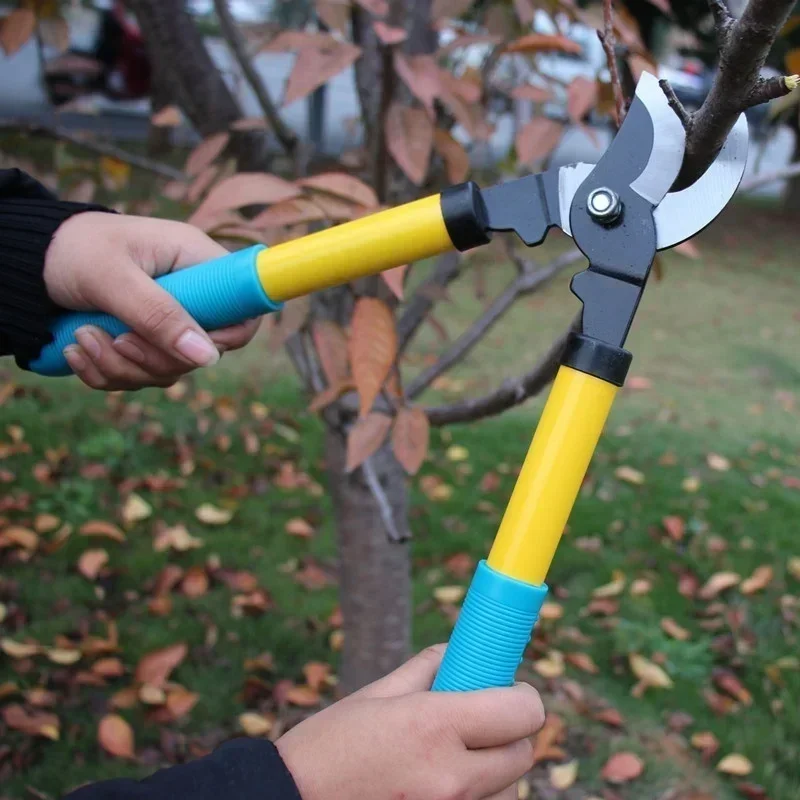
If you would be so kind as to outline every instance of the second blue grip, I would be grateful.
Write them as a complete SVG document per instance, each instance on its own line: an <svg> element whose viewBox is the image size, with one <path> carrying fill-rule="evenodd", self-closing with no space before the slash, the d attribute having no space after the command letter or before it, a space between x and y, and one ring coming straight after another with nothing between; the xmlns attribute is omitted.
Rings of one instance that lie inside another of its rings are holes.
<svg viewBox="0 0 800 800"><path fill-rule="evenodd" d="M509 686L513 684L515 674L521 662L547 592L547 586L527 584L499 573L481 560L465 599L433 687L433 691L462 691Z"/></svg>
<svg viewBox="0 0 800 800"><path fill-rule="evenodd" d="M199 265L180 270L158 278L156 282L174 297L205 330L214 330L236 324L280 308L280 304L272 301L263 290L257 271L257 255L264 247L259 245L227 255ZM30 365L31 370L44 375L69 375L71 371L63 355L63 350L67 345L75 343L75 332L84 325L95 325L115 337L131 329L127 325L110 315L96 312L75 312L58 317L51 329L54 339Z"/></svg>

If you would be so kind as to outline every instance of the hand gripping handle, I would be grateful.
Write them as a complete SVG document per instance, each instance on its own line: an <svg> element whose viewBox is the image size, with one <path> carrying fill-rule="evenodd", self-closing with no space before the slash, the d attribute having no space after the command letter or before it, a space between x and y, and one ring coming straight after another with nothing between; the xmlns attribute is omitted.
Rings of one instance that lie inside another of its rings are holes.
<svg viewBox="0 0 800 800"><path fill-rule="evenodd" d="M474 576L433 686L433 691L462 691L509 686L513 684L515 674L529 641L547 591L547 585L532 585L507 576L489 567L485 561L480 561Z"/></svg>
<svg viewBox="0 0 800 800"><path fill-rule="evenodd" d="M205 330L214 330L243 322L249 319L280 309L281 304L273 302L266 294L259 279L256 266L257 256L265 247L258 245L195 266L173 272L158 278L156 282L173 296ZM62 353L66 346L75 343L75 330L85 325L95 325L115 337L131 329L126 324L108 314L96 312L77 312L63 315L56 320L51 328L54 340L43 348L39 356L28 365L32 371L49 376L69 375L72 371Z"/></svg>

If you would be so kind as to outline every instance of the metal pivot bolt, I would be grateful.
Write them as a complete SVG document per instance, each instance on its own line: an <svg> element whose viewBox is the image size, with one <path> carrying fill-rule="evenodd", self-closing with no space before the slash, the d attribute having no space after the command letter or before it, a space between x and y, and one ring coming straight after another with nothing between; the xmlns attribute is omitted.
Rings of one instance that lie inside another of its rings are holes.
<svg viewBox="0 0 800 800"><path fill-rule="evenodd" d="M591 217L596 221L602 224L608 224L616 220L619 216L623 207L622 203L617 193L611 189L606 187L601 187L594 190L589 194L588 201L588 210Z"/></svg>

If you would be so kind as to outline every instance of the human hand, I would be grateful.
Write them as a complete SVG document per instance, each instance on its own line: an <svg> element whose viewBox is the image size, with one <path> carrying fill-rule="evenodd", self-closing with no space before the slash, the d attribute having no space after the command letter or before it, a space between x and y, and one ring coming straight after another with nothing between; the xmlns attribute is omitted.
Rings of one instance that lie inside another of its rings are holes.
<svg viewBox="0 0 800 800"><path fill-rule="evenodd" d="M75 310L99 310L117 317L133 329L114 340L98 327L85 326L76 332L77 344L65 348L65 357L74 373L91 388L108 390L137 389L146 386L169 386L191 369L216 363L223 352L243 347L256 335L259 319L209 333L202 330L185 309L152 279L157 276L223 256L228 252L198 229L180 222L97 212L85 212L69 218L58 228L47 250L44 273L45 286L52 301L65 308Z"/></svg>
<svg viewBox="0 0 800 800"><path fill-rule="evenodd" d="M277 740L277 748L294 778L303 800L366 800L477 800L481 798L515 797L514 783L532 767L533 748L529 738L541 728L545 714L538 692L527 684L472 692L429 692L445 648L441 645L425 650L396 671L300 723Z"/></svg>

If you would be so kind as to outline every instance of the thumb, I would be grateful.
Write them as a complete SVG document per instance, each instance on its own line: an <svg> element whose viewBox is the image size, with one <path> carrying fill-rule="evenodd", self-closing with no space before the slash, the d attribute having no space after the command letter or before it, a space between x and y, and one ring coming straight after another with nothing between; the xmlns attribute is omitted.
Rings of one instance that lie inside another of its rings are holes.
<svg viewBox="0 0 800 800"><path fill-rule="evenodd" d="M445 644L437 644L422 651L393 672L361 690L358 695L373 698L383 698L394 697L422 691L426 691L430 689L439 667L446 648Z"/></svg>
<svg viewBox="0 0 800 800"><path fill-rule="evenodd" d="M208 335L179 303L136 264L128 262L113 271L105 285L95 290L96 300L99 307L123 321L144 339L161 350L194 367L212 365L220 359L220 353Z"/></svg>

